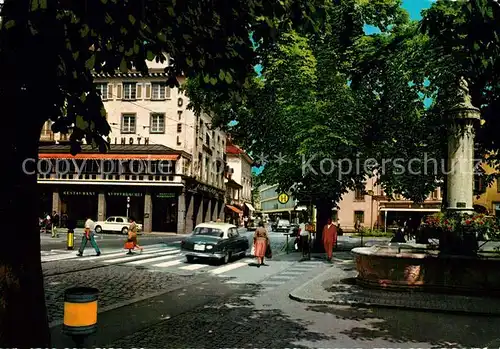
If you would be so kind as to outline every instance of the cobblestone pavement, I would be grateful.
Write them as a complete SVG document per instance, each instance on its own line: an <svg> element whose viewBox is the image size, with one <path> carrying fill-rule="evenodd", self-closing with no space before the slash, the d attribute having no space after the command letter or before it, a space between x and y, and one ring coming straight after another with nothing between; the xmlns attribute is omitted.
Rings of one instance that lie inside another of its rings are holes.
<svg viewBox="0 0 500 349"><path fill-rule="evenodd" d="M80 286L91 287L96 287L99 291L99 307L103 308L115 305L132 300L139 297L143 297L173 288L178 287L193 279L188 276L183 276L161 273L156 273L145 270L140 270L117 266L108 266L85 270L75 271L79 268L83 268L81 262L70 262L61 263L57 268L51 269L44 264L44 272L46 272L44 280L46 300L49 322L62 320L63 316L64 298L64 292L67 288ZM67 272L64 274L55 274L63 271Z"/></svg>
<svg viewBox="0 0 500 349"><path fill-rule="evenodd" d="M427 348L492 347L500 345L500 337L498 333L499 319L479 316L431 313L396 309L392 310L376 308L354 308L349 306L329 305L314 305L295 302L286 297L289 292L305 281L298 277L296 282L265 292L257 286L241 285L238 292L225 299L219 299L203 306L162 321L151 327L132 334L128 334L121 339L105 345L109 347L186 348L372 348Z"/></svg>

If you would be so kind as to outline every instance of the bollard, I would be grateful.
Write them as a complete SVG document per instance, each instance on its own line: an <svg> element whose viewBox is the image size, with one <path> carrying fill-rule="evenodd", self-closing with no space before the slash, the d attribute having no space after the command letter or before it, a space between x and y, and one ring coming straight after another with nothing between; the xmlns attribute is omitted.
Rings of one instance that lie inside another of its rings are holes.
<svg viewBox="0 0 500 349"><path fill-rule="evenodd" d="M65 290L64 310L63 333L72 337L77 345L82 345L87 336L96 332L97 328L97 310L98 290L94 288L82 287L76 287Z"/></svg>
<svg viewBox="0 0 500 349"><path fill-rule="evenodd" d="M68 229L67 236L67 250L73 250L74 248L74 233L73 229Z"/></svg>

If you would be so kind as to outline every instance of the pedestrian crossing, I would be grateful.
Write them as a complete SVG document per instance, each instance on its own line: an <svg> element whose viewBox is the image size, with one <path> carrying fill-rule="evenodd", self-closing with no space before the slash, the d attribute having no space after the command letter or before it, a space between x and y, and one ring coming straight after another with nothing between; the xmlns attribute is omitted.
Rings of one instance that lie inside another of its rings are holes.
<svg viewBox="0 0 500 349"><path fill-rule="evenodd" d="M76 256L77 251L52 250L42 252L42 263L53 262L64 263L71 262L78 263L82 261L108 266L115 265L145 269L155 272L167 272L183 275L204 274L225 279L223 283L242 284L259 284L266 290L270 290L288 283L321 265L326 266L323 261L308 261L304 262L271 260L266 261L266 265L257 269L254 258L244 258L235 260L223 265L203 260L197 260L189 264L178 246L159 244L158 245L145 246L143 253L137 252L130 255L125 249L109 250L102 250L100 256L95 256L95 252L89 248L85 251L90 254L80 257Z"/></svg>

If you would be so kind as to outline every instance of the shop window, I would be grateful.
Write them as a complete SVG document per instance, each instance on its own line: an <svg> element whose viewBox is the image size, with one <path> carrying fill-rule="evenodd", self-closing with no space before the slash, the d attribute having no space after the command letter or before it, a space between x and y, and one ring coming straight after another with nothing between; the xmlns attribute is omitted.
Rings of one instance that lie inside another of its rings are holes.
<svg viewBox="0 0 500 349"><path fill-rule="evenodd" d="M354 222L357 222L359 219L359 222L363 224L364 222L364 211L354 211Z"/></svg>

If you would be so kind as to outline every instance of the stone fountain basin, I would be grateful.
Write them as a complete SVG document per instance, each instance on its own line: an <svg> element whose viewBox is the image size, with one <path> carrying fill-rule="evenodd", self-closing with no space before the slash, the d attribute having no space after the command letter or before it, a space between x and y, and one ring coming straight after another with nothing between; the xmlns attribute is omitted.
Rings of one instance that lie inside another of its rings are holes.
<svg viewBox="0 0 500 349"><path fill-rule="evenodd" d="M415 290L452 293L484 293L500 295L500 258L482 255L475 257L454 255L450 256L439 255L437 251L425 250L426 245L392 243L388 245L376 245L369 247L361 247L352 249L358 274L357 283L363 286L381 288L391 290Z"/></svg>

